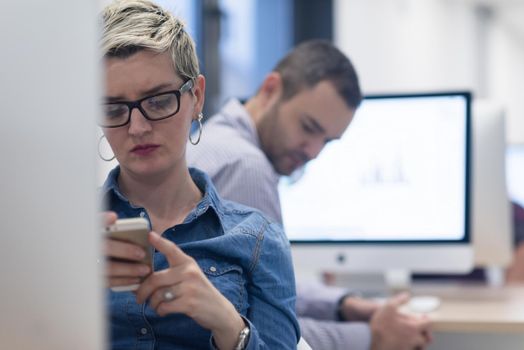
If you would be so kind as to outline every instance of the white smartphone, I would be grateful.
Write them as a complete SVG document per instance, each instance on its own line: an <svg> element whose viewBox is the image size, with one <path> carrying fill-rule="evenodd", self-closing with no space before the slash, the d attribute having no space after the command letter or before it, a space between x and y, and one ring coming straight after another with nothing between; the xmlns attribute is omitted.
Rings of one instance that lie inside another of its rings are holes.
<svg viewBox="0 0 524 350"><path fill-rule="evenodd" d="M149 224L147 220L143 218L131 218L127 219L119 219L113 224L105 228L105 233L108 238L121 241L128 242L141 246L145 250L146 254L145 258L141 262L141 263L149 266L152 272L153 268L153 249L148 240ZM132 291L137 289L139 285L137 283L132 285L113 287L111 289L116 292L127 291ZM118 259L114 259L118 261L129 262L128 260Z"/></svg>

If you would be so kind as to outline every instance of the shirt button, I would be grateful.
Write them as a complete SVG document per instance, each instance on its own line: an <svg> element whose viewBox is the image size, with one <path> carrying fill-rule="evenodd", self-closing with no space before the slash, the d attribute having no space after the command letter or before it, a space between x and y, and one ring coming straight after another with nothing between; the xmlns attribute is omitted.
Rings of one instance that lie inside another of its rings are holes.
<svg viewBox="0 0 524 350"><path fill-rule="evenodd" d="M216 267L212 266L208 269L212 272L216 272L217 271Z"/></svg>
<svg viewBox="0 0 524 350"><path fill-rule="evenodd" d="M142 335L146 335L148 332L149 331L145 328L141 328L140 332L141 332Z"/></svg>

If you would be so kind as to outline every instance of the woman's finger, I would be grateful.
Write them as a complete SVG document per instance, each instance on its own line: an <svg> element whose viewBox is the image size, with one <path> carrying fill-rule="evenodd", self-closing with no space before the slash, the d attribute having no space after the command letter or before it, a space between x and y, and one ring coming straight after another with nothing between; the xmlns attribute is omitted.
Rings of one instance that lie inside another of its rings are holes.
<svg viewBox="0 0 524 350"><path fill-rule="evenodd" d="M156 271L145 279L137 290L136 295L137 301L139 304L144 302L157 290L163 288L167 286L174 285L182 282L186 276L186 272L187 266L176 266L178 267L173 267L159 271Z"/></svg>
<svg viewBox="0 0 524 350"><path fill-rule="evenodd" d="M112 287L125 286L139 284L141 280L140 278L120 277L113 277L115 278L110 278L108 283L108 287Z"/></svg>
<svg viewBox="0 0 524 350"><path fill-rule="evenodd" d="M138 245L132 243L120 241L112 239L106 239L104 249L105 247L105 255L109 258L113 258L122 259L126 260L139 262L146 257L146 253L142 247Z"/></svg>
<svg viewBox="0 0 524 350"><path fill-rule="evenodd" d="M167 259L170 266L175 266L179 265L193 259L187 255L174 243L162 237L155 232L150 232L149 237L149 241L154 248L165 255Z"/></svg>
<svg viewBox="0 0 524 350"><path fill-rule="evenodd" d="M162 302L156 307L155 311L159 316L163 317L169 314L176 313L182 313L187 315L191 317L188 313L188 307L186 300L179 298L175 298L174 300L167 302Z"/></svg>
<svg viewBox="0 0 524 350"><path fill-rule="evenodd" d="M114 278L115 277L132 277L134 278L147 276L151 271L149 266L142 264L132 263L113 261L109 260L107 263L106 273L108 277Z"/></svg>
<svg viewBox="0 0 524 350"><path fill-rule="evenodd" d="M112 211L106 211L101 213L101 222L104 227L111 225L116 222L117 218L118 218L116 213Z"/></svg>
<svg viewBox="0 0 524 350"><path fill-rule="evenodd" d="M176 284L160 288L153 292L150 298L149 303L150 307L156 310L161 303L170 303L177 299L183 298L182 292L181 283Z"/></svg>

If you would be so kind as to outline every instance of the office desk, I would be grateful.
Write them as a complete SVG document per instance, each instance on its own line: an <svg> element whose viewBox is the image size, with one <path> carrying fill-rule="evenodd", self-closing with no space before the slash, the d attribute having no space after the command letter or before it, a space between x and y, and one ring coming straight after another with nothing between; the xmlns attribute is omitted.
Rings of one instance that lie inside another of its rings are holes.
<svg viewBox="0 0 524 350"><path fill-rule="evenodd" d="M415 285L412 291L413 295L434 295L440 297L442 302L439 308L428 315L433 322L434 342L429 348L433 350L474 350L514 350L524 350L524 285L519 285L496 288L492 288L484 286L450 285Z"/></svg>

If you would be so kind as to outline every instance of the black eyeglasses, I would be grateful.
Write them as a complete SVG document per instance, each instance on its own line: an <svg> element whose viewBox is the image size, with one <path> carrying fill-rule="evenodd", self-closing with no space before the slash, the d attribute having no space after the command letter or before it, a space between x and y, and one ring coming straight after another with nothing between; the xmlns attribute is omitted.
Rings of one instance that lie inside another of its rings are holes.
<svg viewBox="0 0 524 350"><path fill-rule="evenodd" d="M105 102L102 119L99 125L105 128L114 128L123 126L129 123L131 118L131 114L134 108L138 108L144 117L151 121L156 121L168 118L176 114L180 108L180 98L182 94L193 88L193 80L189 79L177 90L168 91L145 97L139 100L133 101L125 101L106 103Z"/></svg>

